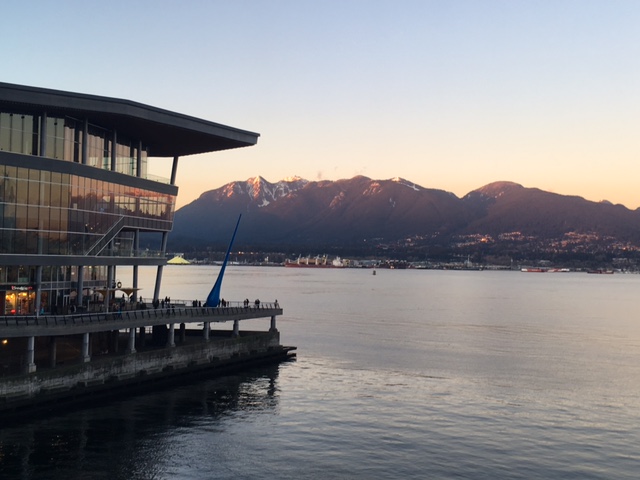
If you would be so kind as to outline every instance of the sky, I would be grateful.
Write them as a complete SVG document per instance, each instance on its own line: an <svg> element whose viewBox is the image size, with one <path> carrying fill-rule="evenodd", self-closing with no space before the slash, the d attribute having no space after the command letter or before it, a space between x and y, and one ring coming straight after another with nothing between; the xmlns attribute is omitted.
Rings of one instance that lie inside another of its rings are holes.
<svg viewBox="0 0 640 480"><path fill-rule="evenodd" d="M127 99L261 134L256 146L180 158L178 173L178 208L191 202L202 193L230 182L260 175L272 183L295 175L311 180L336 180L361 175L376 179L402 177L424 187L450 191L460 197L493 181L511 181L561 194L578 195L593 201L607 200L634 209L640 206L640 2L635 0L475 0L112 0L4 1L0 23L3 39L0 81ZM170 161L160 160L149 166L152 173L169 177Z"/></svg>

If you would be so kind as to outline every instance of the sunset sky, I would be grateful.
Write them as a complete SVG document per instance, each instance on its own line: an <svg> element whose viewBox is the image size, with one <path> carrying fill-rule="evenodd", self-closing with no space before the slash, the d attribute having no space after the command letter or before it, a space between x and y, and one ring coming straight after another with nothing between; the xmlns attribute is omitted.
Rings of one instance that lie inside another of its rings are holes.
<svg viewBox="0 0 640 480"><path fill-rule="evenodd" d="M0 81L128 99L260 133L257 146L180 159L178 207L225 183L260 175L273 182L294 174L311 180L348 178L361 174L378 180L401 176L425 187L443 189L461 196L492 181L507 180L559 193L623 204L635 210L640 204L640 1L551 0L547 1L365 0L180 0L40 1L4 3L0 20L4 42ZM159 162L152 172L167 176L168 162Z"/></svg>

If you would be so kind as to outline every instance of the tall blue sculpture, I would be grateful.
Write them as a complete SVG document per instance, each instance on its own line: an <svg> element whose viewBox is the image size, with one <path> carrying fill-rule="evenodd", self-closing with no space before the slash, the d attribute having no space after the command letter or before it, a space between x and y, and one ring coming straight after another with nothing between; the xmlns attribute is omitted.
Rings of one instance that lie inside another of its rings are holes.
<svg viewBox="0 0 640 480"><path fill-rule="evenodd" d="M217 279L212 289L205 302L205 306L210 307L217 307L220 302L221 286L223 278L224 273L229 259L232 247L239 225L241 217L241 213L238 218L236 226L232 237L228 247L222 266Z"/></svg>

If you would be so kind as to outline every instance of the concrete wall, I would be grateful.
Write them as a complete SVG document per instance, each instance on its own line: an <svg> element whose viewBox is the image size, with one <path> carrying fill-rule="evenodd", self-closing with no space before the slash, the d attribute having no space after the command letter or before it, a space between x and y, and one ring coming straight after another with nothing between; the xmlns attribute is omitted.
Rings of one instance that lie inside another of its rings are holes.
<svg viewBox="0 0 640 480"><path fill-rule="evenodd" d="M204 370L269 359L270 357L287 355L287 350L280 346L279 332L257 332L233 338L213 340L205 343L168 348L101 359L87 363L46 370L23 376L4 379L0 380L0 410L24 408L28 406L57 399L97 394L111 389L124 388L128 385L144 383Z"/></svg>

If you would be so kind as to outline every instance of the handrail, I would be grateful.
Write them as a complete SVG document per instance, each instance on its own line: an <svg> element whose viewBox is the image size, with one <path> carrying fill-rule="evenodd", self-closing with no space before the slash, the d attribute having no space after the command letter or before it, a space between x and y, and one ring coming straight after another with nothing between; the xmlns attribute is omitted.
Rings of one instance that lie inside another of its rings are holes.
<svg viewBox="0 0 640 480"><path fill-rule="evenodd" d="M211 317L228 317L241 314L264 312L272 310L278 310L282 308L276 303L269 303L251 304L247 306L205 307L179 306L173 303L163 308L149 308L145 309L84 313L65 315L50 315L46 314L37 316L33 315L22 316L20 315L0 316L0 327L56 326L71 325L93 325L103 323L123 323L140 320L149 319L184 317L198 318ZM233 302L239 304L243 302Z"/></svg>
<svg viewBox="0 0 640 480"><path fill-rule="evenodd" d="M120 216L116 222L110 227L108 231L104 234L92 245L84 252L85 255L89 256L94 249L98 248L96 255L100 253L101 250L105 248L108 243L117 235L123 225L125 220L125 216Z"/></svg>

